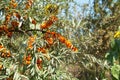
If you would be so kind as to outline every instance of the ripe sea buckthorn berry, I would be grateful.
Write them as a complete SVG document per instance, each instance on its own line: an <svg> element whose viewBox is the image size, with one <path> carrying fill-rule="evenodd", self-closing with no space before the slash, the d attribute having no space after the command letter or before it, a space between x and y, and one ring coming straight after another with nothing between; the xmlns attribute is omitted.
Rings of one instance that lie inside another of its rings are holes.
<svg viewBox="0 0 120 80"><path fill-rule="evenodd" d="M41 48L37 48L38 53L39 52L43 52L42 53L46 54L47 52L45 48L39 47Z"/></svg>
<svg viewBox="0 0 120 80"><path fill-rule="evenodd" d="M28 65L32 62L31 61L27 61L26 59L25 64Z"/></svg>
<svg viewBox="0 0 120 80"><path fill-rule="evenodd" d="M33 43L35 42L36 36L35 34L34 36L30 36L28 40L28 45L27 49L31 49L29 50L33 49Z"/></svg>
<svg viewBox="0 0 120 80"><path fill-rule="evenodd" d="M50 16L50 19L54 22L58 20L58 18L57 17L53 15L54 16Z"/></svg>
<svg viewBox="0 0 120 80"><path fill-rule="evenodd" d="M32 19L32 24L36 25L36 20Z"/></svg>
<svg viewBox="0 0 120 80"><path fill-rule="evenodd" d="M32 60L31 54L30 56L29 54L26 58L27 62L28 61Z"/></svg>
<svg viewBox="0 0 120 80"><path fill-rule="evenodd" d="M14 28L15 27L19 25L19 22L15 21L12 21L11 24Z"/></svg>
<svg viewBox="0 0 120 80"><path fill-rule="evenodd" d="M50 26L54 23L50 20L43 22L40 26L41 29L46 29L50 27Z"/></svg>
<svg viewBox="0 0 120 80"><path fill-rule="evenodd" d="M14 12L13 15L14 16L18 18L19 20L21 16L20 15L18 12Z"/></svg>
<svg viewBox="0 0 120 80"><path fill-rule="evenodd" d="M42 69L42 60L43 59L39 58L37 60L37 67L40 69Z"/></svg>
<svg viewBox="0 0 120 80"><path fill-rule="evenodd" d="M7 14L5 18L5 22L8 23L10 21L11 15L9 14Z"/></svg>
<svg viewBox="0 0 120 80"><path fill-rule="evenodd" d="M79 50L75 47L72 47L72 49L75 53L76 52Z"/></svg>
<svg viewBox="0 0 120 80"><path fill-rule="evenodd" d="M0 50L4 48L1 44L0 46Z"/></svg>
<svg viewBox="0 0 120 80"><path fill-rule="evenodd" d="M6 53L1 53L1 57L5 58L6 57Z"/></svg>
<svg viewBox="0 0 120 80"><path fill-rule="evenodd" d="M58 38L60 42L65 43L66 39L65 37L61 36L58 37Z"/></svg>
<svg viewBox="0 0 120 80"><path fill-rule="evenodd" d="M3 66L4 65L0 64L0 70L2 70Z"/></svg>
<svg viewBox="0 0 120 80"><path fill-rule="evenodd" d="M8 57L12 56L11 55L11 53L9 52L5 55Z"/></svg>
<svg viewBox="0 0 120 80"><path fill-rule="evenodd" d="M70 41L66 40L65 43L68 48L72 48L73 45L72 44Z"/></svg>
<svg viewBox="0 0 120 80"><path fill-rule="evenodd" d="M47 38L46 40L50 46L51 45L53 44L53 38Z"/></svg>
<svg viewBox="0 0 120 80"><path fill-rule="evenodd" d="M32 57L30 54L26 56L24 56L23 60L24 64L29 65L31 63Z"/></svg>
<svg viewBox="0 0 120 80"><path fill-rule="evenodd" d="M37 58L39 59L37 59L37 64L41 64L42 63L42 59Z"/></svg>

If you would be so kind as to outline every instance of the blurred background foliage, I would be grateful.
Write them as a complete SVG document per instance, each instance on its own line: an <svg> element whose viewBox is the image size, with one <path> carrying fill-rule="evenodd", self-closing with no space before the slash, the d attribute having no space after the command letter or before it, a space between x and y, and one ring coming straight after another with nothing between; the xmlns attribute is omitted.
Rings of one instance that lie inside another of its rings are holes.
<svg viewBox="0 0 120 80"><path fill-rule="evenodd" d="M51 58L49 61L42 56L44 55L39 55L40 58L41 56L44 61L43 62L43 70L39 70L35 68L34 59L37 59L37 54L32 56L36 57L32 60L32 64L28 67L24 67L20 68L17 67L21 67L18 60L21 60L21 57L26 53L25 49L27 45L26 44L28 37L28 36L21 34L17 34L19 33L14 34L12 38L10 39L4 36L0 36L0 43L7 47L13 54L15 57L9 59L0 58L0 61L2 65L3 63L5 69L6 69L4 73L3 74L0 70L0 79L5 78L10 78L10 76L14 77L14 80L18 80L20 76L21 78L20 80L54 80L119 80L120 78L120 41L120 37L114 37L114 34L118 31L120 31L120 0L89 0L87 4L83 4L77 3L83 1L81 0L77 0L79 1L73 0L34 0L33 4L31 8L27 10L24 10L25 6L24 7L25 0L15 0L18 2L18 6L16 9L12 9L8 11L5 10L6 7L9 6L9 0L1 0L0 3L0 24L2 25L5 19L5 14L14 11L18 12L22 17L23 17L27 15L28 17L26 20L22 22L23 24L23 30L26 29L31 29L35 26L29 21L34 18L36 20L37 24L36 23L36 28L51 15L50 13L45 11L45 6L48 4L53 4L58 5L59 10L55 13L59 19L58 21L54 23L50 29L51 30L59 33L68 39L78 48L78 52L73 52L69 49L68 49L62 44L57 41L55 43L49 50L49 54ZM42 39L43 34L40 32L34 32L28 34L37 34L39 38L38 37L36 41L37 45L41 45L41 46L45 43ZM10 72L11 70L11 66L14 71ZM52 10L57 10L56 8L54 9L52 7ZM19 69L24 70L21 72ZM34 51L31 53L35 53Z"/></svg>

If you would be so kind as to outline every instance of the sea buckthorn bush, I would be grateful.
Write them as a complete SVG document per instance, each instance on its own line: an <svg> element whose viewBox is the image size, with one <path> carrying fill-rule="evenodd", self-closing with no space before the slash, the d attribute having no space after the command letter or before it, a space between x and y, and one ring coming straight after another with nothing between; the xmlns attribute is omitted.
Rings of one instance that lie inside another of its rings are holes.
<svg viewBox="0 0 120 80"><path fill-rule="evenodd" d="M63 1L59 1L60 4L54 3L51 0L50 2L46 0L47 1L31 0L1 0L0 2L0 6L2 15L2 19L0 19L0 79L11 80L47 80L72 79L72 77L70 73L66 73L66 71L64 70L60 70L60 66L63 66L60 64L66 64L66 61L68 57L69 59L71 54L75 55L78 51L78 48L73 44L72 43L69 38L65 37L64 32L62 35L58 28L54 28L60 26L59 23L61 21L59 16L60 12L65 7L60 7L62 2Z"/></svg>
<svg viewBox="0 0 120 80"><path fill-rule="evenodd" d="M119 80L120 78L120 54L119 56L120 51L119 46L120 48L120 32L119 28L120 24L120 4L119 0L83 0L85 1L80 0L0 0L0 80Z"/></svg>

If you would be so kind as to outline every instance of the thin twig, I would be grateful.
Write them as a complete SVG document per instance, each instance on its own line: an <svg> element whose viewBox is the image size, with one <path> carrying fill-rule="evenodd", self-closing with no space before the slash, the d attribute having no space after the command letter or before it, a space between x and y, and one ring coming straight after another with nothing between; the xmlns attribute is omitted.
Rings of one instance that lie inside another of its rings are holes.
<svg viewBox="0 0 120 80"><path fill-rule="evenodd" d="M26 31L22 30L9 30L9 32L21 32L22 33L32 31L39 31L43 33L47 32L46 31L38 29L32 29L28 30L24 30Z"/></svg>

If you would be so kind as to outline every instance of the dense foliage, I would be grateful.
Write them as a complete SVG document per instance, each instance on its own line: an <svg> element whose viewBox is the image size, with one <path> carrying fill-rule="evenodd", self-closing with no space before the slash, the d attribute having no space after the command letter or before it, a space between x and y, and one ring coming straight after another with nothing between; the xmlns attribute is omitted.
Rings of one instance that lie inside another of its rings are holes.
<svg viewBox="0 0 120 80"><path fill-rule="evenodd" d="M13 80L119 80L120 78L120 26L119 28L120 22L120 0L89 0L90 4L83 4L82 6L74 0L16 0L1 0L0 3L0 79Z"/></svg>

